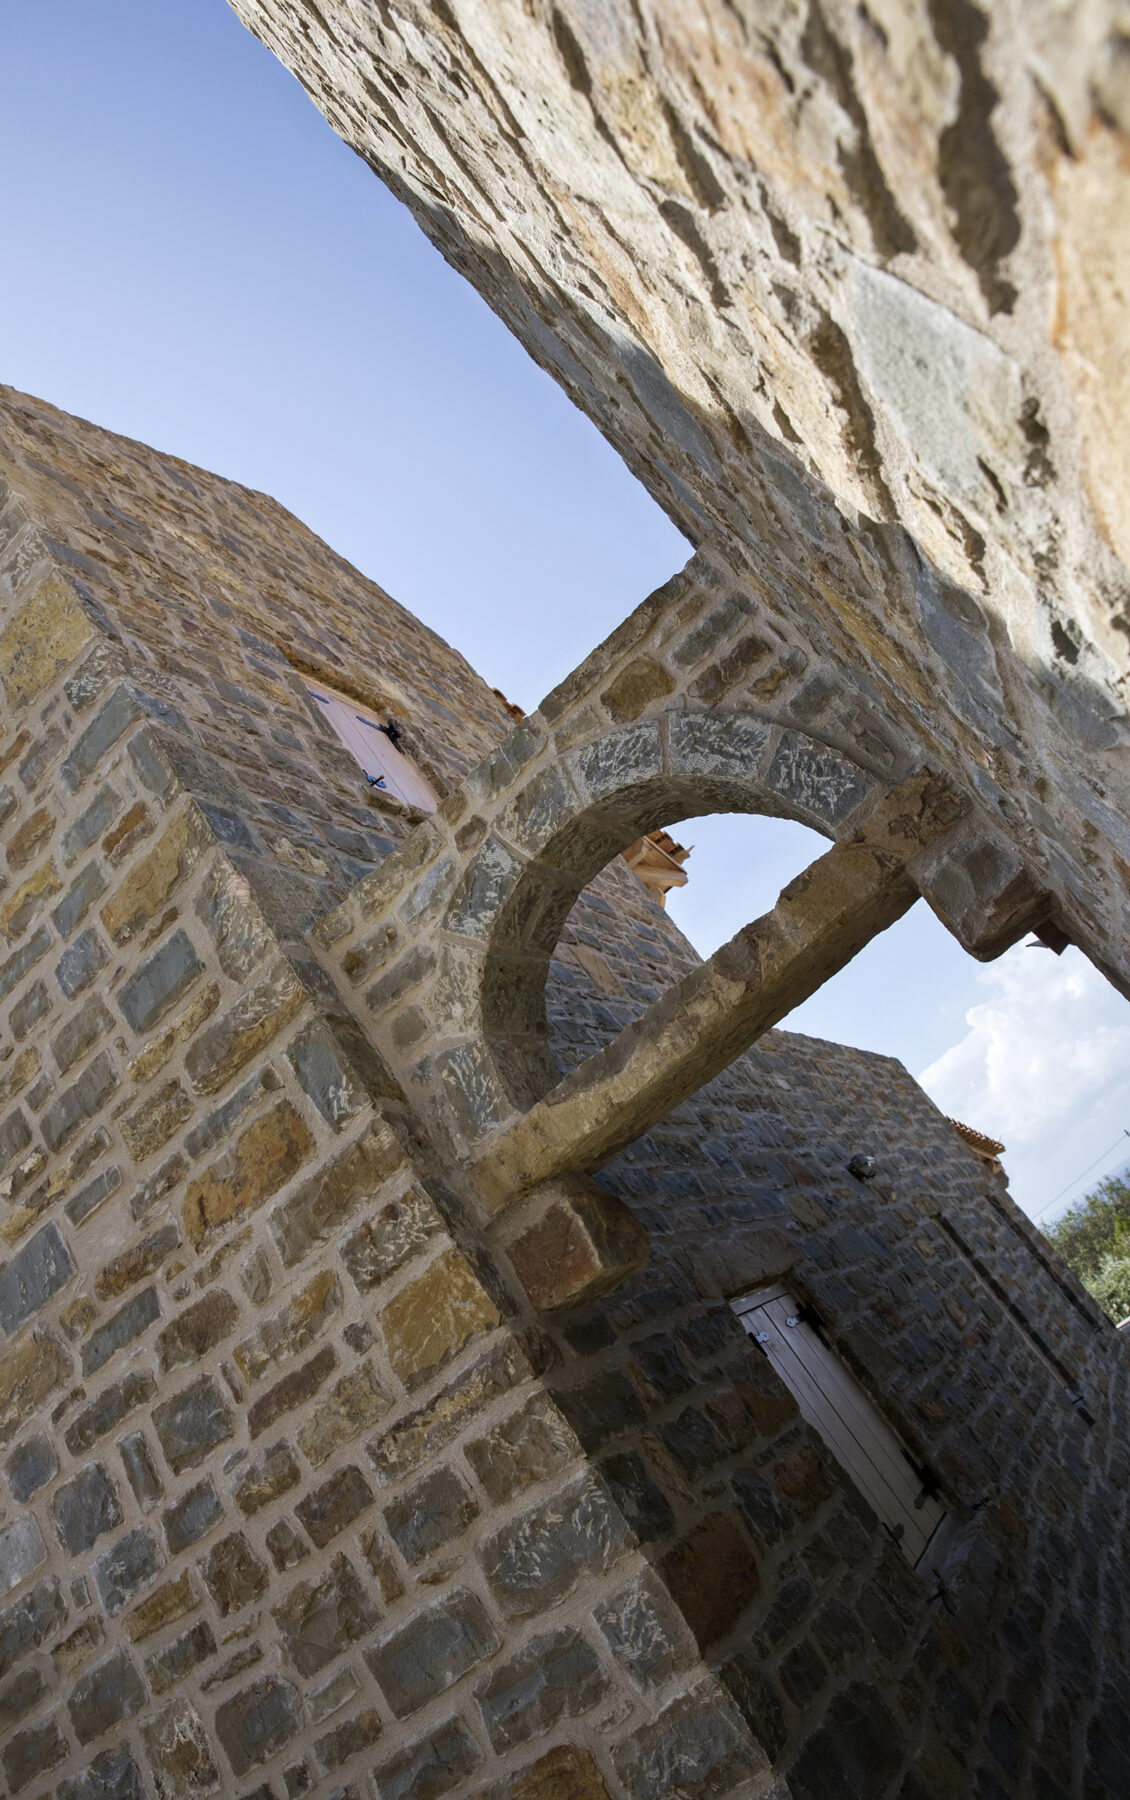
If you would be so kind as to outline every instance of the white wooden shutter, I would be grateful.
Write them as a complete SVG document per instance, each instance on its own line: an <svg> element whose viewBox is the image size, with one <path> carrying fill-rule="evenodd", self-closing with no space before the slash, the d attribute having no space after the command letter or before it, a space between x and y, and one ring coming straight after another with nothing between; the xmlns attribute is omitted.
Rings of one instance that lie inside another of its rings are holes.
<svg viewBox="0 0 1130 1800"><path fill-rule="evenodd" d="M769 1289L732 1304L747 1332L756 1340L794 1397L805 1421L816 1430L881 1520L891 1529L910 1561L916 1564L946 1512L941 1500L923 1490L922 1483L898 1439L859 1384L815 1331L800 1318L798 1305L785 1289Z"/></svg>
<svg viewBox="0 0 1130 1800"><path fill-rule="evenodd" d="M307 682L307 689L341 740L367 775L378 781L397 798L425 812L434 812L437 804L435 794L412 760L394 745L376 714L328 688Z"/></svg>

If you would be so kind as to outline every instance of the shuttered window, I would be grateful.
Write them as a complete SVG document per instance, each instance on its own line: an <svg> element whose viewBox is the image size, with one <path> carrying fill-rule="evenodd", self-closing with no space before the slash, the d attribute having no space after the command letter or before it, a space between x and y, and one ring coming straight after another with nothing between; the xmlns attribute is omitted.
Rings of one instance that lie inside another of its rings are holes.
<svg viewBox="0 0 1130 1800"><path fill-rule="evenodd" d="M913 1564L918 1562L946 1513L941 1500L927 1489L899 1440L859 1384L813 1328L802 1319L795 1299L784 1289L776 1286L732 1303L746 1331L762 1349L797 1402L804 1420L815 1429Z"/></svg>
<svg viewBox="0 0 1130 1800"><path fill-rule="evenodd" d="M373 784L382 788L410 806L429 813L436 811L437 799L432 789L413 761L392 741L385 724L376 713L327 687L306 680L307 690L346 748L350 751Z"/></svg>

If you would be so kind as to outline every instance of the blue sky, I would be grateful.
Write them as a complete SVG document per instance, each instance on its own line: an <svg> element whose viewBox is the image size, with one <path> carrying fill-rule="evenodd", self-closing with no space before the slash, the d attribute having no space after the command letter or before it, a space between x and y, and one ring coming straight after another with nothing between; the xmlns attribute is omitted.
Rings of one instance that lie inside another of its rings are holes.
<svg viewBox="0 0 1130 1800"><path fill-rule="evenodd" d="M0 295L0 380L272 494L465 654L489 681L528 709L639 601L684 561L690 549L594 429L536 367L465 282L446 267L405 212L335 136L295 83L219 0L40 0L36 7L8 8L0 30L6 72L0 222L7 257ZM1037 1211L1130 1123L1130 1012L1075 951L1061 959L1019 947L986 971L967 958L921 904L789 1021L796 1028L900 1056L946 1109L1005 1139L1016 1198ZM712 818L685 827L696 849L671 913L705 954L772 902L780 886L824 846L811 834L778 821Z"/></svg>

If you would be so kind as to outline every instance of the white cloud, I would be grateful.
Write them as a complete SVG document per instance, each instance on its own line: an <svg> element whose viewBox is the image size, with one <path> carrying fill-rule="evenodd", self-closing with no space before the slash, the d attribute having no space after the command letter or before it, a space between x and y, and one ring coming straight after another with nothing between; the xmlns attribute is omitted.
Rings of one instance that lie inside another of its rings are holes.
<svg viewBox="0 0 1130 1800"><path fill-rule="evenodd" d="M1020 945L977 974L978 986L987 996L966 1011L967 1034L919 1075L921 1084L944 1112L1004 1141L1010 1184L1019 1203L1035 1213L1071 1182L1130 1124L1130 1007L1074 947L1057 959L1045 950ZM1116 1151L1108 1163L1094 1171L1094 1181L1119 1164Z"/></svg>

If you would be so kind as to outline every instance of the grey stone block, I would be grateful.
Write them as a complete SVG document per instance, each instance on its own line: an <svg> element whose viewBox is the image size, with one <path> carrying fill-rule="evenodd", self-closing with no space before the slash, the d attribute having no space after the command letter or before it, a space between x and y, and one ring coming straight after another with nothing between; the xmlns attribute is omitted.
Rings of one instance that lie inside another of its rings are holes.
<svg viewBox="0 0 1130 1800"><path fill-rule="evenodd" d="M492 1591L507 1617L516 1618L544 1609L565 1597L586 1573L604 1573L636 1540L603 1484L592 1474L583 1476L549 1500L544 1501L484 1541L478 1553Z"/></svg>
<svg viewBox="0 0 1130 1800"><path fill-rule="evenodd" d="M143 1511L148 1511L163 1497L164 1488L154 1463L148 1443L142 1432L134 1432L119 1440L118 1447L129 1483L139 1506Z"/></svg>
<svg viewBox="0 0 1130 1800"><path fill-rule="evenodd" d="M458 1718L451 1718L435 1726L426 1737L378 1766L373 1774L381 1800L437 1800L472 1774L482 1760L481 1753L464 1724Z"/></svg>
<svg viewBox="0 0 1130 1800"><path fill-rule="evenodd" d="M41 925L29 939L0 964L0 999L5 998L17 985L29 971L51 948L55 941L53 933L47 925Z"/></svg>
<svg viewBox="0 0 1130 1800"><path fill-rule="evenodd" d="M397 1717L403 1719L460 1679L468 1670L500 1648L500 1637L478 1597L460 1588L365 1653L365 1658Z"/></svg>
<svg viewBox="0 0 1130 1800"><path fill-rule="evenodd" d="M16 1733L8 1739L0 1753L10 1794L17 1793L33 1780L59 1765L69 1755L69 1746L53 1718L44 1723Z"/></svg>
<svg viewBox="0 0 1130 1800"><path fill-rule="evenodd" d="M413 1564L422 1560L451 1539L459 1535L478 1515L479 1509L472 1495L451 1469L443 1468L431 1473L401 1498L388 1504L385 1510L385 1523L406 1561Z"/></svg>
<svg viewBox="0 0 1130 1800"><path fill-rule="evenodd" d="M216 1652L217 1646L211 1625L205 1620L198 1620L193 1626L165 1648L147 1658L145 1665L145 1672L154 1695L162 1693L179 1682L196 1667Z"/></svg>
<svg viewBox="0 0 1130 1800"><path fill-rule="evenodd" d="M95 1401L78 1415L64 1434L64 1440L72 1455L81 1455L137 1407L146 1403L156 1392L156 1382L149 1372L136 1371L130 1373L101 1393Z"/></svg>
<svg viewBox="0 0 1130 1800"><path fill-rule="evenodd" d="M59 903L52 912L52 921L60 937L65 940L82 921L91 906L106 889L106 879L96 861L86 865L75 878Z"/></svg>
<svg viewBox="0 0 1130 1800"><path fill-rule="evenodd" d="M144 1333L161 1315L160 1302L156 1288L148 1288L133 1296L88 1338L82 1349L82 1372L84 1377L89 1377L103 1367L117 1351Z"/></svg>
<svg viewBox="0 0 1130 1800"><path fill-rule="evenodd" d="M12 1036L20 1042L50 1011L53 1004L50 993L44 983L36 981L12 1008L9 1017L9 1024Z"/></svg>
<svg viewBox="0 0 1130 1800"><path fill-rule="evenodd" d="M288 1046L286 1054L304 1091L322 1116L336 1132L369 1104L369 1096L343 1052L332 1028L324 1022L318 1021L300 1032Z"/></svg>
<svg viewBox="0 0 1130 1800"><path fill-rule="evenodd" d="M112 1617L141 1589L151 1584L163 1567L163 1559L152 1534L146 1527L139 1527L125 1535L97 1558L92 1571L105 1609Z"/></svg>
<svg viewBox="0 0 1130 1800"><path fill-rule="evenodd" d="M272 1610L283 1636L290 1657L301 1676L311 1675L339 1655L344 1647L365 1635L377 1623L377 1615L364 1586L347 1558L338 1554L328 1570L315 1582L297 1584L282 1605Z"/></svg>
<svg viewBox="0 0 1130 1800"><path fill-rule="evenodd" d="M570 1627L533 1639L475 1689L486 1728L496 1751L503 1752L552 1727L559 1718L579 1715L601 1700L613 1684L592 1647L580 1633Z"/></svg>
<svg viewBox="0 0 1130 1800"><path fill-rule="evenodd" d="M55 973L57 983L64 996L69 999L88 988L108 961L109 953L99 933L93 928L84 932L64 952L56 966Z"/></svg>
<svg viewBox="0 0 1130 1800"><path fill-rule="evenodd" d="M68 1703L72 1724L80 1745L90 1743L141 1708L146 1698L145 1686L131 1658L124 1649L119 1649L79 1679L72 1690Z"/></svg>
<svg viewBox="0 0 1130 1800"><path fill-rule="evenodd" d="M4 1677L14 1665L27 1651L36 1647L61 1626L66 1617L66 1608L57 1578L51 1577L41 1582L0 1614L0 1680Z"/></svg>
<svg viewBox="0 0 1130 1800"><path fill-rule="evenodd" d="M146 1789L139 1770L128 1749L116 1747L95 1757L80 1776L60 1784L57 1800L147 1800Z"/></svg>
<svg viewBox="0 0 1130 1800"><path fill-rule="evenodd" d="M60 1073L65 1074L98 1040L112 1026L113 1020L99 997L95 995L86 1001L80 1010L70 1014L53 1038L51 1048Z"/></svg>
<svg viewBox="0 0 1130 1800"><path fill-rule="evenodd" d="M6 1169L32 1141L32 1133L24 1113L17 1107L0 1125L0 1171Z"/></svg>
<svg viewBox="0 0 1130 1800"><path fill-rule="evenodd" d="M117 1085L117 1076L108 1053L102 1051L71 1086L63 1091L41 1117L40 1127L44 1140L50 1150L57 1151L70 1139L79 1128L98 1113Z"/></svg>
<svg viewBox="0 0 1130 1800"><path fill-rule="evenodd" d="M47 1552L38 1522L31 1513L19 1517L0 1532L0 1594L7 1594L29 1576L46 1558Z"/></svg>
<svg viewBox="0 0 1130 1800"><path fill-rule="evenodd" d="M117 997L117 1003L127 1023L138 1034L146 1033L186 991L203 971L204 966L186 933L178 928L153 956L124 983Z"/></svg>
<svg viewBox="0 0 1130 1800"><path fill-rule="evenodd" d="M56 1226L49 1224L41 1229L16 1256L0 1270L0 1325L9 1338L30 1318L36 1314L74 1275L75 1267L69 1251Z"/></svg>
<svg viewBox="0 0 1130 1800"><path fill-rule="evenodd" d="M64 864L69 867L110 825L121 809L122 799L111 786L105 785L99 789L83 812L65 831L61 840L61 853Z"/></svg>
<svg viewBox="0 0 1130 1800"><path fill-rule="evenodd" d="M40 1434L27 1439L10 1455L5 1466L5 1473L13 1500L24 1503L58 1473L58 1459L52 1442L44 1435Z"/></svg>
<svg viewBox="0 0 1130 1800"><path fill-rule="evenodd" d="M660 1800L667 1794L685 1795L690 1800L715 1800L742 1782L769 1773L768 1759L750 1733L734 1704L722 1698L717 1689L705 1685L674 1701L655 1720L617 1745L612 1753L617 1772L633 1800Z"/></svg>
<svg viewBox="0 0 1130 1800"><path fill-rule="evenodd" d="M303 1722L301 1702L297 1691L288 1683L276 1677L267 1677L255 1683L219 1707L215 1722L218 1737L235 1774L241 1776L279 1752L299 1730Z"/></svg>
<svg viewBox="0 0 1130 1800"><path fill-rule="evenodd" d="M233 1417L221 1394L211 1379L206 1376L197 1380L179 1394L153 1409L153 1422L163 1451L171 1469L178 1474L202 1461L217 1444L231 1437L234 1428Z"/></svg>
<svg viewBox="0 0 1130 1800"><path fill-rule="evenodd" d="M94 771L102 757L117 743L129 726L144 716L142 708L136 698L126 686L119 686L101 706L61 767L62 780L70 791L75 792Z"/></svg>
<svg viewBox="0 0 1130 1800"><path fill-rule="evenodd" d="M116 1528L121 1521L121 1511L116 1491L104 1467L96 1463L85 1468L61 1486L52 1497L51 1506L56 1530L65 1551L77 1557L89 1550L101 1535Z"/></svg>
<svg viewBox="0 0 1130 1800"><path fill-rule="evenodd" d="M121 1171L117 1165L110 1165L67 1201L64 1208L69 1224L78 1227L121 1185Z"/></svg>
<svg viewBox="0 0 1130 1800"><path fill-rule="evenodd" d="M683 1617L662 1585L650 1574L643 1575L596 1608L595 1619L617 1661L627 1669L638 1686L646 1690L656 1686L682 1667L689 1666L697 1657L697 1645Z"/></svg>

